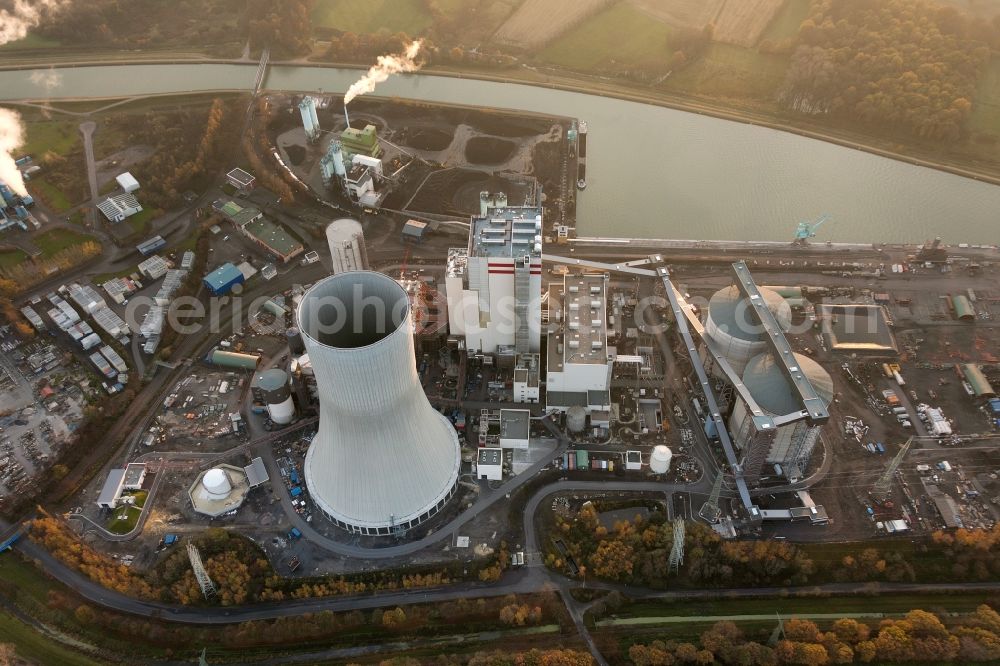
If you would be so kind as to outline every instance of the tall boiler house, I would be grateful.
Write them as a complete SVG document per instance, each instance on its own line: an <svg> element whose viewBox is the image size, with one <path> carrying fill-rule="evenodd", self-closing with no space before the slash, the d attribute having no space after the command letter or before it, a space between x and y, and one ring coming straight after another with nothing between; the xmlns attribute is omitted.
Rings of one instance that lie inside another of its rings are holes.
<svg viewBox="0 0 1000 666"><path fill-rule="evenodd" d="M368 271L351 271L320 280L303 296L296 313L319 389L321 422L305 458L304 477L312 497L324 514L340 528L364 535L390 535L420 525L441 510L456 491L461 461L459 439L450 421L431 406L424 393L416 368L409 297L402 287L386 275Z"/></svg>
<svg viewBox="0 0 1000 666"><path fill-rule="evenodd" d="M349 218L341 218L328 225L326 232L328 242L332 257L334 275L349 271L355 271L368 270L368 258L361 224L356 220Z"/></svg>

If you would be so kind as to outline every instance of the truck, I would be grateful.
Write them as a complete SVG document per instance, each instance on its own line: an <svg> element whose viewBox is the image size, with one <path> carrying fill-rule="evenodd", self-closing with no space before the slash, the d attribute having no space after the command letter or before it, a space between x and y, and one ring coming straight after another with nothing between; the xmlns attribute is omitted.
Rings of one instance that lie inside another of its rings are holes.
<svg viewBox="0 0 1000 666"><path fill-rule="evenodd" d="M884 454L886 449L885 448L883 443L879 442L877 442L875 446L877 450L877 451L880 455Z"/></svg>
<svg viewBox="0 0 1000 666"><path fill-rule="evenodd" d="M291 497L295 498L298 497L302 494L302 490L301 486L295 486L291 488L290 493Z"/></svg>
<svg viewBox="0 0 1000 666"><path fill-rule="evenodd" d="M302 533L297 527L293 527L287 534L289 540L297 540L302 537Z"/></svg>
<svg viewBox="0 0 1000 666"><path fill-rule="evenodd" d="M898 397L892 389L887 389L882 392L883 397L890 406L894 407L898 405L900 401Z"/></svg>
<svg viewBox="0 0 1000 666"><path fill-rule="evenodd" d="M901 387L905 386L905 382L902 376L899 371L893 371L893 375L898 385Z"/></svg>
<svg viewBox="0 0 1000 666"><path fill-rule="evenodd" d="M907 412L906 408L902 406L897 406L892 408L893 413L898 415L902 414L906 414Z"/></svg>

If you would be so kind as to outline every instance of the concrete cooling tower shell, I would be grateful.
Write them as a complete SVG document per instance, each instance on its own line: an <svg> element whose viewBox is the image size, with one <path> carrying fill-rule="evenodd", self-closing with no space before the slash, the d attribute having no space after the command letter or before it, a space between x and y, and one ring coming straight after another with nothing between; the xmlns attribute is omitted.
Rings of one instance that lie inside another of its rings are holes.
<svg viewBox="0 0 1000 666"><path fill-rule="evenodd" d="M385 275L368 271L350 271L321 280L305 294L297 310L299 326L313 367L320 395L320 425L307 454L304 467L305 481L314 501L335 524L351 532L372 535L386 535L418 525L439 511L456 490L460 464L460 444L452 424L428 403L417 373L412 335L409 299L402 287Z"/></svg>
<svg viewBox="0 0 1000 666"><path fill-rule="evenodd" d="M772 415L779 416L802 410L802 405L781 368L770 353L763 353L753 358L747 365L743 377L743 382L761 408ZM823 402L825 407L829 406L833 397L833 381L828 372L809 357L796 353L794 357L798 368L810 382Z"/></svg>
<svg viewBox="0 0 1000 666"><path fill-rule="evenodd" d="M708 314L705 324L706 333L716 344L724 354L736 373L742 375L750 359L768 349L765 334L757 322L751 309L736 286L730 286L716 292L709 301ZM783 330L787 331L791 323L791 308L783 298L771 289L759 288L762 297Z"/></svg>

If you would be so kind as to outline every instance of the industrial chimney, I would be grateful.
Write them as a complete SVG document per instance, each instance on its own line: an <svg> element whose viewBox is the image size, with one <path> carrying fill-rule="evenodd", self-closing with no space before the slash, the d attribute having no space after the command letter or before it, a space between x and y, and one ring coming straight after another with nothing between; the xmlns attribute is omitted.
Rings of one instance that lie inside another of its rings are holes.
<svg viewBox="0 0 1000 666"><path fill-rule="evenodd" d="M299 327L314 370L320 398L320 425L306 456L304 471L306 484L316 504L339 527L362 535L388 535L417 526L438 512L456 491L460 462L460 444L452 424L428 403L416 370L409 299L405 290L389 277L371 271L350 271L321 280L303 296L297 311Z"/></svg>

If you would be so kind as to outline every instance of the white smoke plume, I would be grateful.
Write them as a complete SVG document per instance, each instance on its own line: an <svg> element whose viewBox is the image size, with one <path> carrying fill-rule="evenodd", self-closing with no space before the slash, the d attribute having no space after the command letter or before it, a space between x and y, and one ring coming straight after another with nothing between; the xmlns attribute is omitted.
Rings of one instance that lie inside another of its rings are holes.
<svg viewBox="0 0 1000 666"><path fill-rule="evenodd" d="M378 84L384 82L393 74L409 72L413 72L419 69L421 65L414 60L418 54L422 45L422 40L418 39L407 46L401 54L393 55L379 55L376 64L370 68L364 76L349 87L344 97L345 106L357 96L372 92Z"/></svg>
<svg viewBox="0 0 1000 666"><path fill-rule="evenodd" d="M0 9L0 45L25 38L32 27L38 26L48 13L56 11L69 4L69 0L14 0L10 9Z"/></svg>
<svg viewBox="0 0 1000 666"><path fill-rule="evenodd" d="M62 75L52 67L48 70L36 70L31 73L29 78L32 83L50 92L61 85L62 81Z"/></svg>
<svg viewBox="0 0 1000 666"><path fill-rule="evenodd" d="M12 110L0 107L0 181L8 185L13 191L22 196L27 194L21 174L15 162L14 153L24 142L24 132L19 113Z"/></svg>

